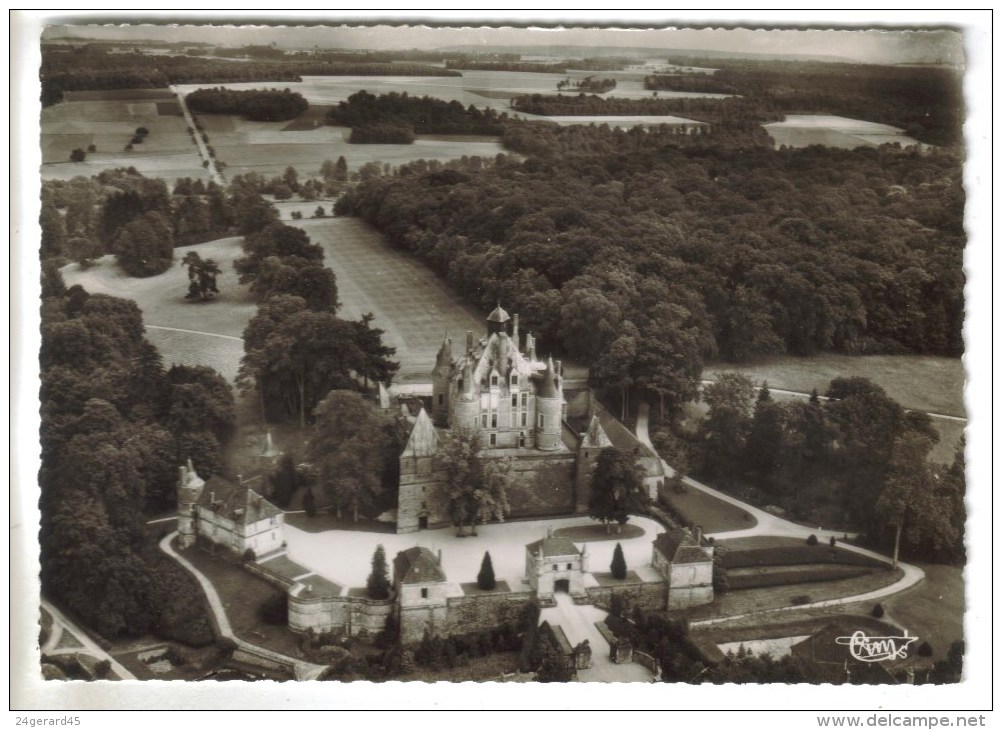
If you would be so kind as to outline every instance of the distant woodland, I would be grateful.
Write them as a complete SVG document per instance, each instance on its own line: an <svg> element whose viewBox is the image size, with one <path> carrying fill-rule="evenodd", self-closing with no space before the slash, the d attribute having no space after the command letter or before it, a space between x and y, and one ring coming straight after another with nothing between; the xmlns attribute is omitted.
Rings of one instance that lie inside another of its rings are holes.
<svg viewBox="0 0 1002 730"><path fill-rule="evenodd" d="M240 115L252 121L283 121L293 119L306 111L309 107L308 102L298 93L294 93L287 89L280 91L276 89L266 90L230 90L221 88L199 89L187 95L186 101L192 111L206 113Z"/></svg>
<svg viewBox="0 0 1002 730"><path fill-rule="evenodd" d="M448 102L427 96L421 97L411 96L406 93L392 93L377 96L363 90L351 95L346 102L341 102L328 112L328 123L362 130L375 125L410 128L413 133L430 134L501 135L507 116L490 109L481 110L471 105L465 108L457 101Z"/></svg>

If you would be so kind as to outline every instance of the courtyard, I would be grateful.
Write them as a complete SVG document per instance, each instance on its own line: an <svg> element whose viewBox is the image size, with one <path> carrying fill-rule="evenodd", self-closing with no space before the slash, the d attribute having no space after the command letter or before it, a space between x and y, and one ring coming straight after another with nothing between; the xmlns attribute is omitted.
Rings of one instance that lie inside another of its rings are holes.
<svg viewBox="0 0 1002 730"><path fill-rule="evenodd" d="M545 536L548 528L556 529L584 525L594 525L595 521L585 516L479 525L477 536L457 537L454 527L401 534L333 530L319 533L311 533L286 524L285 531L289 557L332 582L351 587L364 586L371 569L371 559L377 545L383 544L389 564L398 552L416 546L426 547L436 553L441 550L443 568L450 581L460 583L476 581L485 550L490 552L496 578L505 581L516 591L525 577L525 545ZM653 579L656 572L650 567L653 539L665 529L654 521L643 517L632 517L629 523L643 529L643 535L631 530L619 539L575 543L579 548L586 544L590 570L596 573L608 572L616 542L622 544L628 568L643 578Z"/></svg>

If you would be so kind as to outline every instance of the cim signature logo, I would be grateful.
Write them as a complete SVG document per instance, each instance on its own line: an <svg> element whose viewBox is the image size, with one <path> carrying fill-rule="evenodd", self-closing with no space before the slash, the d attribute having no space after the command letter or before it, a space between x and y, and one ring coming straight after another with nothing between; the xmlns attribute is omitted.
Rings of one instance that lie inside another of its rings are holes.
<svg viewBox="0 0 1002 730"><path fill-rule="evenodd" d="M868 636L862 631L856 631L850 636L836 637L836 644L849 646L850 652L855 659L865 662L873 662L886 661L907 658L908 647L919 637L909 636Z"/></svg>

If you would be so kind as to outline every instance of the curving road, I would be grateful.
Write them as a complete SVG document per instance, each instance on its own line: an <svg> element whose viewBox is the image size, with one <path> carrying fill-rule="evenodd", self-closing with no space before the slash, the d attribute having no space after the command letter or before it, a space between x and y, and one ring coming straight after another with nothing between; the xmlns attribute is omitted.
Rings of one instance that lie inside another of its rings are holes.
<svg viewBox="0 0 1002 730"><path fill-rule="evenodd" d="M41 647L42 654L47 655L72 654L86 654L94 657L99 660L107 660L117 677L124 680L133 680L137 677L103 649L59 610L43 597L40 602L41 607L53 618L52 630L45 645ZM57 648L64 632L70 634L81 646Z"/></svg>
<svg viewBox="0 0 1002 730"><path fill-rule="evenodd" d="M682 480L689 486L742 509L751 514L758 521L754 527L740 530L712 533L706 536L718 539L728 539L755 536L774 536L804 539L814 534L821 542L833 537L840 540L846 532L809 528L784 519L746 503L741 500L686 477ZM707 625L750 616L782 611L813 609L877 599L898 593L915 585L924 579L925 574L920 568L899 561L898 566L905 573L898 581L880 589L861 594L811 603L806 605L769 609L723 618L694 621L691 625ZM653 450L653 445L650 440L648 426L650 406L643 401L639 406L636 429L637 438ZM839 547L891 564L893 560L876 552L840 541ZM662 459L662 465L667 476L674 476L674 470Z"/></svg>

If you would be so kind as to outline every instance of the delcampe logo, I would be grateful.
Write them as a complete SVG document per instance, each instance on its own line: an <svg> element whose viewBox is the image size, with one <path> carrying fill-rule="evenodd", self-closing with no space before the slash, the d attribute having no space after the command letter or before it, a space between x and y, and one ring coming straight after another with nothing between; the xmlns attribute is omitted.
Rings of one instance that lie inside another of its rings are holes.
<svg viewBox="0 0 1002 730"><path fill-rule="evenodd" d="M911 636L868 636L862 631L856 631L850 636L836 637L836 643L840 645L848 645L851 653L855 659L865 662L873 662L886 661L906 658L909 646L919 637Z"/></svg>

